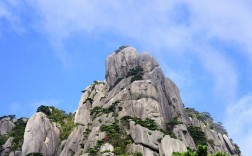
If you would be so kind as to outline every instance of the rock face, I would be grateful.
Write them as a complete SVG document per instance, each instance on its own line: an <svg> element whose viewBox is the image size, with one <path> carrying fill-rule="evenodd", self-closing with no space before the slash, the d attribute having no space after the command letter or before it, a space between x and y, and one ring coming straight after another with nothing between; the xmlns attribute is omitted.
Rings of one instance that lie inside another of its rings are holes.
<svg viewBox="0 0 252 156"><path fill-rule="evenodd" d="M9 118L4 118L0 120L0 135L4 135L9 133L15 126L14 121Z"/></svg>
<svg viewBox="0 0 252 156"><path fill-rule="evenodd" d="M30 153L36 153L34 152L42 153L47 156L52 156L56 155L57 149L59 145L59 131L57 127L55 125L51 124L49 120L44 113L39 112L35 114L28 120L26 128L25 127L24 142L22 148L23 156L24 156Z"/></svg>
<svg viewBox="0 0 252 156"><path fill-rule="evenodd" d="M171 138L169 135L166 135L161 141L159 153L160 153L160 156L171 156L173 152L185 152L187 149L184 143L181 141L180 140Z"/></svg>
<svg viewBox="0 0 252 156"><path fill-rule="evenodd" d="M189 126L196 126L204 133L208 146L209 153L218 152L224 152L230 155L236 155L236 147L226 135L210 129L208 125L195 117L189 117L185 111L179 91L177 87L170 79L165 77L157 61L147 53L139 54L133 47L122 47L118 50L110 54L106 60L106 80L103 82L96 81L84 90L77 108L74 121L76 125L67 139L59 142L59 129L42 113L37 113L30 118L25 129L24 140L22 151L22 156L34 152L42 153L47 156L87 156L89 155L114 156L122 154L131 154L147 156L171 156L173 152L184 152L189 147L195 150L197 142L190 133ZM11 124L6 122L2 134L14 127Z"/></svg>
<svg viewBox="0 0 252 156"><path fill-rule="evenodd" d="M207 139L212 139L214 142L210 145L209 152L225 152L232 155L234 150L234 146L226 136L209 129L200 121L195 118L191 118L185 113L180 95L179 90L176 86L170 79L165 77L159 65L156 60L146 53L142 54L138 54L135 48L129 47L125 47L120 50L109 55L106 61L106 82L96 82L85 89L81 98L79 104L75 117L75 123L79 125L72 133L67 140L65 145L60 155L84 155L91 153L97 155L112 155L118 153L118 149L123 151L122 147L127 147L126 151L133 153L139 152L146 156L171 156L173 152L184 152L188 146L195 150L196 147L195 142L186 128L191 125L200 127L205 134ZM167 134L166 125L175 119L178 119L181 123L174 126L172 130ZM129 138L127 146L120 145L116 140L113 140L113 136L117 136L118 141L122 141L120 137ZM117 129L120 134L113 132L113 128L117 123L119 128ZM154 122L154 127L147 127Z"/></svg>

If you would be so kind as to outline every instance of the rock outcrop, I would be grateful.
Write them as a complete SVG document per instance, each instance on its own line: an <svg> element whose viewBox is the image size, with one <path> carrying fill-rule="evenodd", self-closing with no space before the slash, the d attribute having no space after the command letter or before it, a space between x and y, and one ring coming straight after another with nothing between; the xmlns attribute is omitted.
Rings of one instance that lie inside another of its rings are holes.
<svg viewBox="0 0 252 156"><path fill-rule="evenodd" d="M45 114L41 112L39 112L35 114L28 120L27 125L25 129L23 146L22 147L23 156L24 156L30 153L36 153L34 152L41 153L47 156L55 156L57 152L57 149L59 145L59 130L56 126L55 124L51 124L49 120Z"/></svg>
<svg viewBox="0 0 252 156"><path fill-rule="evenodd" d="M234 147L228 138L224 135L208 128L199 120L190 118L185 112L183 107L182 100L179 94L179 89L170 79L165 77L159 65L156 60L146 53L142 54L138 54L135 48L129 47L125 47L120 50L109 55L106 61L106 82L96 82L85 89L81 98L79 104L75 117L75 123L79 125L69 137L61 155L68 155L72 154L77 155L88 153L94 153L104 155L104 150L106 150L108 155L113 155L123 145L118 145L111 137L114 135L120 138L130 136L130 140L127 146L127 151L133 153L139 152L146 156L152 156L156 155L169 156L174 152L182 152L187 150L186 147L197 148L194 140L186 128L192 125L200 127L205 134L207 139L213 140L208 152L225 152L232 155ZM168 133L166 125L175 119L178 119L180 123L174 126ZM109 134L118 123L118 131L123 134ZM148 127L149 122L154 122L155 127ZM112 129L108 130L102 128L104 126Z"/></svg>
<svg viewBox="0 0 252 156"><path fill-rule="evenodd" d="M201 138L208 147L208 153L223 152L232 155L239 155L237 148L227 136L227 135L210 127L210 124L199 119L193 114L188 114L183 106L179 91L176 85L170 79L165 77L157 61L147 53L139 54L134 47L121 47L120 49L110 54L106 60L106 79L104 82L96 81L84 90L75 114L74 122L75 126L66 140L59 140L60 131L56 123L51 122L44 113L38 112L30 118L25 129L24 140L22 148L22 156L35 152L48 156L86 156L91 155L114 156L121 154L151 156L171 156L173 152L185 152L187 148L196 149L199 141L191 134L194 129L200 131L200 134L205 134ZM6 120L0 134L8 133L14 126Z"/></svg>
<svg viewBox="0 0 252 156"><path fill-rule="evenodd" d="M7 117L0 120L0 135L5 135L9 133L15 126L14 122L11 118Z"/></svg>

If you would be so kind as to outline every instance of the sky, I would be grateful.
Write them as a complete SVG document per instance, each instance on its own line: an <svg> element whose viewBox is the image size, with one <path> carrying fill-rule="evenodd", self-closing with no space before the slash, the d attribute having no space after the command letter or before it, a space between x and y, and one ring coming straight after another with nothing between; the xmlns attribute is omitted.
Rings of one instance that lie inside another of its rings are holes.
<svg viewBox="0 0 252 156"><path fill-rule="evenodd" d="M252 33L252 2L248 0L239 1L235 0L191 0L187 1L183 0L123 0L112 0L106 1L87 0L0 0L0 116L11 114L15 114L19 117L29 117L36 112L37 107L41 105L51 105L69 112L76 111L82 90L96 80L105 80L105 60L108 55L122 45L129 45L136 48L139 53L148 52L158 60L166 76L171 78L178 86L185 106L195 108L201 112L210 112L215 120L222 122L231 137L239 146L244 156L250 156L252 152Z"/></svg>

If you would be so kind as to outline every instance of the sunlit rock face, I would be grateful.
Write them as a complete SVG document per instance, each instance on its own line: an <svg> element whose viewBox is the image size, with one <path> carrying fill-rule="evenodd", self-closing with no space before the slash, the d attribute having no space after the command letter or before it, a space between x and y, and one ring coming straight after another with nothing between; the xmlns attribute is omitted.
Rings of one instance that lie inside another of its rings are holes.
<svg viewBox="0 0 252 156"><path fill-rule="evenodd" d="M75 151L75 155L81 154L84 155L91 152L97 150L96 154L105 155L113 155L122 147L115 142L111 136L110 132L103 129L104 126L113 131L113 125L119 127L117 130L119 134L112 134L118 137L119 142L121 137L129 136L130 140L127 146L123 146L128 153L135 153L139 152L146 156L170 156L174 152L183 152L188 149L185 147L197 148L194 140L187 129L188 126L199 126L205 134L207 139L212 140L214 144L210 145L209 152L216 152L220 151L225 152L231 155L233 154L234 147L228 138L224 135L210 129L199 120L195 118L190 118L185 112L178 88L170 79L165 77L158 63L153 57L146 53L140 54L132 47L121 47L120 49L110 54L107 58L105 63L106 67L105 75L106 79L104 82L95 82L84 90L75 116L75 122L80 125L70 136L67 140L68 143L64 148L61 155L71 155L65 151ZM181 122L174 126L171 132L167 133L166 124L172 122L174 118ZM156 126L148 127L148 121ZM77 143L82 146L74 147ZM80 134L82 129L84 134Z"/></svg>
<svg viewBox="0 0 252 156"><path fill-rule="evenodd" d="M23 156L30 153L41 153L48 156L86 156L90 155L107 156L114 156L122 154L152 156L171 156L173 152L186 152L187 148L196 149L198 143L191 131L195 127L199 127L198 130L204 134L205 143L208 147L208 153L224 152L230 155L236 155L236 147L225 133L221 133L210 127L210 122L199 119L197 115L188 113L184 107L180 95L179 90L174 82L165 76L157 61L147 53L138 53L135 48L124 46L113 52L108 56L105 62L105 81L96 81L92 84L83 90L75 115L74 121L75 125L70 134L66 140L60 140L61 127L49 120L47 116L43 113L37 113L30 118L26 126L22 151ZM14 127L9 123L5 123L5 128L1 128L1 133L7 133Z"/></svg>
<svg viewBox="0 0 252 156"><path fill-rule="evenodd" d="M34 153L36 152L41 153L44 155L50 156L54 156L56 154L58 146L59 146L59 129L54 124L50 123L50 121L44 113L39 112L35 114L28 120L25 130L24 137L24 142L22 147L22 151L24 156L30 153Z"/></svg>

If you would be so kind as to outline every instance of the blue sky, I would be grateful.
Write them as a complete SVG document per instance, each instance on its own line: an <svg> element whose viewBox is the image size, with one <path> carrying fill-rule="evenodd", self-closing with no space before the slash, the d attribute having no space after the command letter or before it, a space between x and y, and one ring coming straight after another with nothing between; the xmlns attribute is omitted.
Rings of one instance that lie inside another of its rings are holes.
<svg viewBox="0 0 252 156"><path fill-rule="evenodd" d="M1 88L0 93L0 116L8 114L15 114L19 117L23 116L30 117L39 105L53 105L68 112L76 109L83 89L95 80L104 80L105 60L107 55L122 45L130 45L134 47L140 52L147 51L157 59L163 68L164 73L174 81L180 89L182 98L186 106L195 108L200 111L209 111L216 121L221 121L228 130L230 137L240 145L244 156L249 156L252 152L249 147L252 143L252 30L252 3L248 0L241 1L231 0L214 0L210 2L206 0L197 1L171 0L148 1L132 0L124 1L116 0L104 1L92 0L88 1L78 0L0 0L0 84Z"/></svg>

